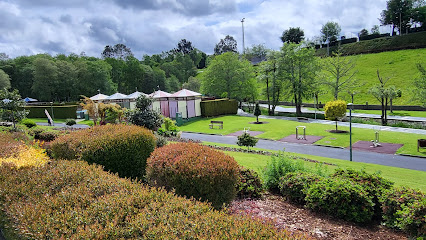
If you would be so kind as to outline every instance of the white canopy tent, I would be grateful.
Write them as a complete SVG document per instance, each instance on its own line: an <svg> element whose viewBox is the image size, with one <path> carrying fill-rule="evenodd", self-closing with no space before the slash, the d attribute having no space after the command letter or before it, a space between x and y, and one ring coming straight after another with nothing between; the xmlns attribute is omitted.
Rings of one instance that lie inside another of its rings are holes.
<svg viewBox="0 0 426 240"><path fill-rule="evenodd" d="M100 93L91 97L90 98L91 100L96 101L100 101L106 99L108 96Z"/></svg>
<svg viewBox="0 0 426 240"><path fill-rule="evenodd" d="M183 89L173 94L169 98L170 116L174 118L177 112L182 112L182 118L190 118L194 117L201 116L201 106L200 108L201 98L202 94L192 91L185 89Z"/></svg>

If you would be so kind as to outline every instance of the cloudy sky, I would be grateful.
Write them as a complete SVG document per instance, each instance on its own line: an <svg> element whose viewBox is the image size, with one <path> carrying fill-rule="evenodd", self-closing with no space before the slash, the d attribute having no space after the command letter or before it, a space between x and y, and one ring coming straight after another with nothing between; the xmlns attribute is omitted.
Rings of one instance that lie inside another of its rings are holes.
<svg viewBox="0 0 426 240"><path fill-rule="evenodd" d="M309 39L319 35L322 25L328 21L337 21L342 27L341 35L354 36L363 28L370 29L374 25L379 23L380 12L386 7L386 0L218 0L0 0L0 51L12 57L42 53L48 53L52 55L84 52L88 55L99 57L105 46L122 43L130 47L135 56L140 59L145 54L154 54L174 48L180 39L184 38L192 42L195 47L209 54L213 53L214 45L227 35L231 35L237 40L239 50L242 51L242 32L241 19L245 18L244 26L246 47L255 44L264 44L267 48L278 49L282 43L279 38L284 30L290 27L301 27ZM389 32L389 27L380 27L381 32Z"/></svg>

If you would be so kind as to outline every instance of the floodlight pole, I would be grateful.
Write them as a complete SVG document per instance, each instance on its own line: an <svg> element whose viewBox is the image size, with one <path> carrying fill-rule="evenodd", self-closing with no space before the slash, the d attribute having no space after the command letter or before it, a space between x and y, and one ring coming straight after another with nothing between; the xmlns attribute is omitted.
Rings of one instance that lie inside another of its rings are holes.
<svg viewBox="0 0 426 240"><path fill-rule="evenodd" d="M245 18L243 18L241 19L242 27L242 33L243 39L242 37L243 43L243 54L245 54L245 43L244 28L244 22Z"/></svg>
<svg viewBox="0 0 426 240"><path fill-rule="evenodd" d="M351 125L352 121L351 123L352 111L353 103L348 103L347 105L349 106L350 114L350 161L352 161L352 125L351 127L352 123Z"/></svg>

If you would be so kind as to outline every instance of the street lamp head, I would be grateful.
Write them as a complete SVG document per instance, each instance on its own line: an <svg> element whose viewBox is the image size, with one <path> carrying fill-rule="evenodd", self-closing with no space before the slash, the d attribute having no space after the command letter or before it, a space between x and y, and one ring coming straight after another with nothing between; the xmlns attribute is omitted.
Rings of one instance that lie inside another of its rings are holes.
<svg viewBox="0 0 426 240"><path fill-rule="evenodd" d="M246 18L242 18L241 21L243 23L245 19Z"/></svg>

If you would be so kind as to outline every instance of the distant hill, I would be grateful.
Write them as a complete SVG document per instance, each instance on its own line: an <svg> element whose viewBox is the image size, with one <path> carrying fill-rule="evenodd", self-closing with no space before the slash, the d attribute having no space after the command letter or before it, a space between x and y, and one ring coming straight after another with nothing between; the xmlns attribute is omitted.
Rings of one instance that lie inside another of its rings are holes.
<svg viewBox="0 0 426 240"><path fill-rule="evenodd" d="M394 100L394 105L416 105L419 103L411 101L412 96L413 80L420 74L415 64L419 63L426 67L426 48L421 49L403 50L385 52L370 54L363 54L347 57L356 59L356 65L355 69L358 71L356 78L365 85L358 90L360 93L354 96L354 103L359 104L364 104L367 102L370 104L378 104L378 101L367 92L369 88L378 83L377 72L378 68L380 72L380 76L384 78L391 77L387 85L393 85L402 90L402 97ZM319 98L322 103L327 102L333 98L330 92ZM350 95L344 92L339 98L350 102Z"/></svg>

